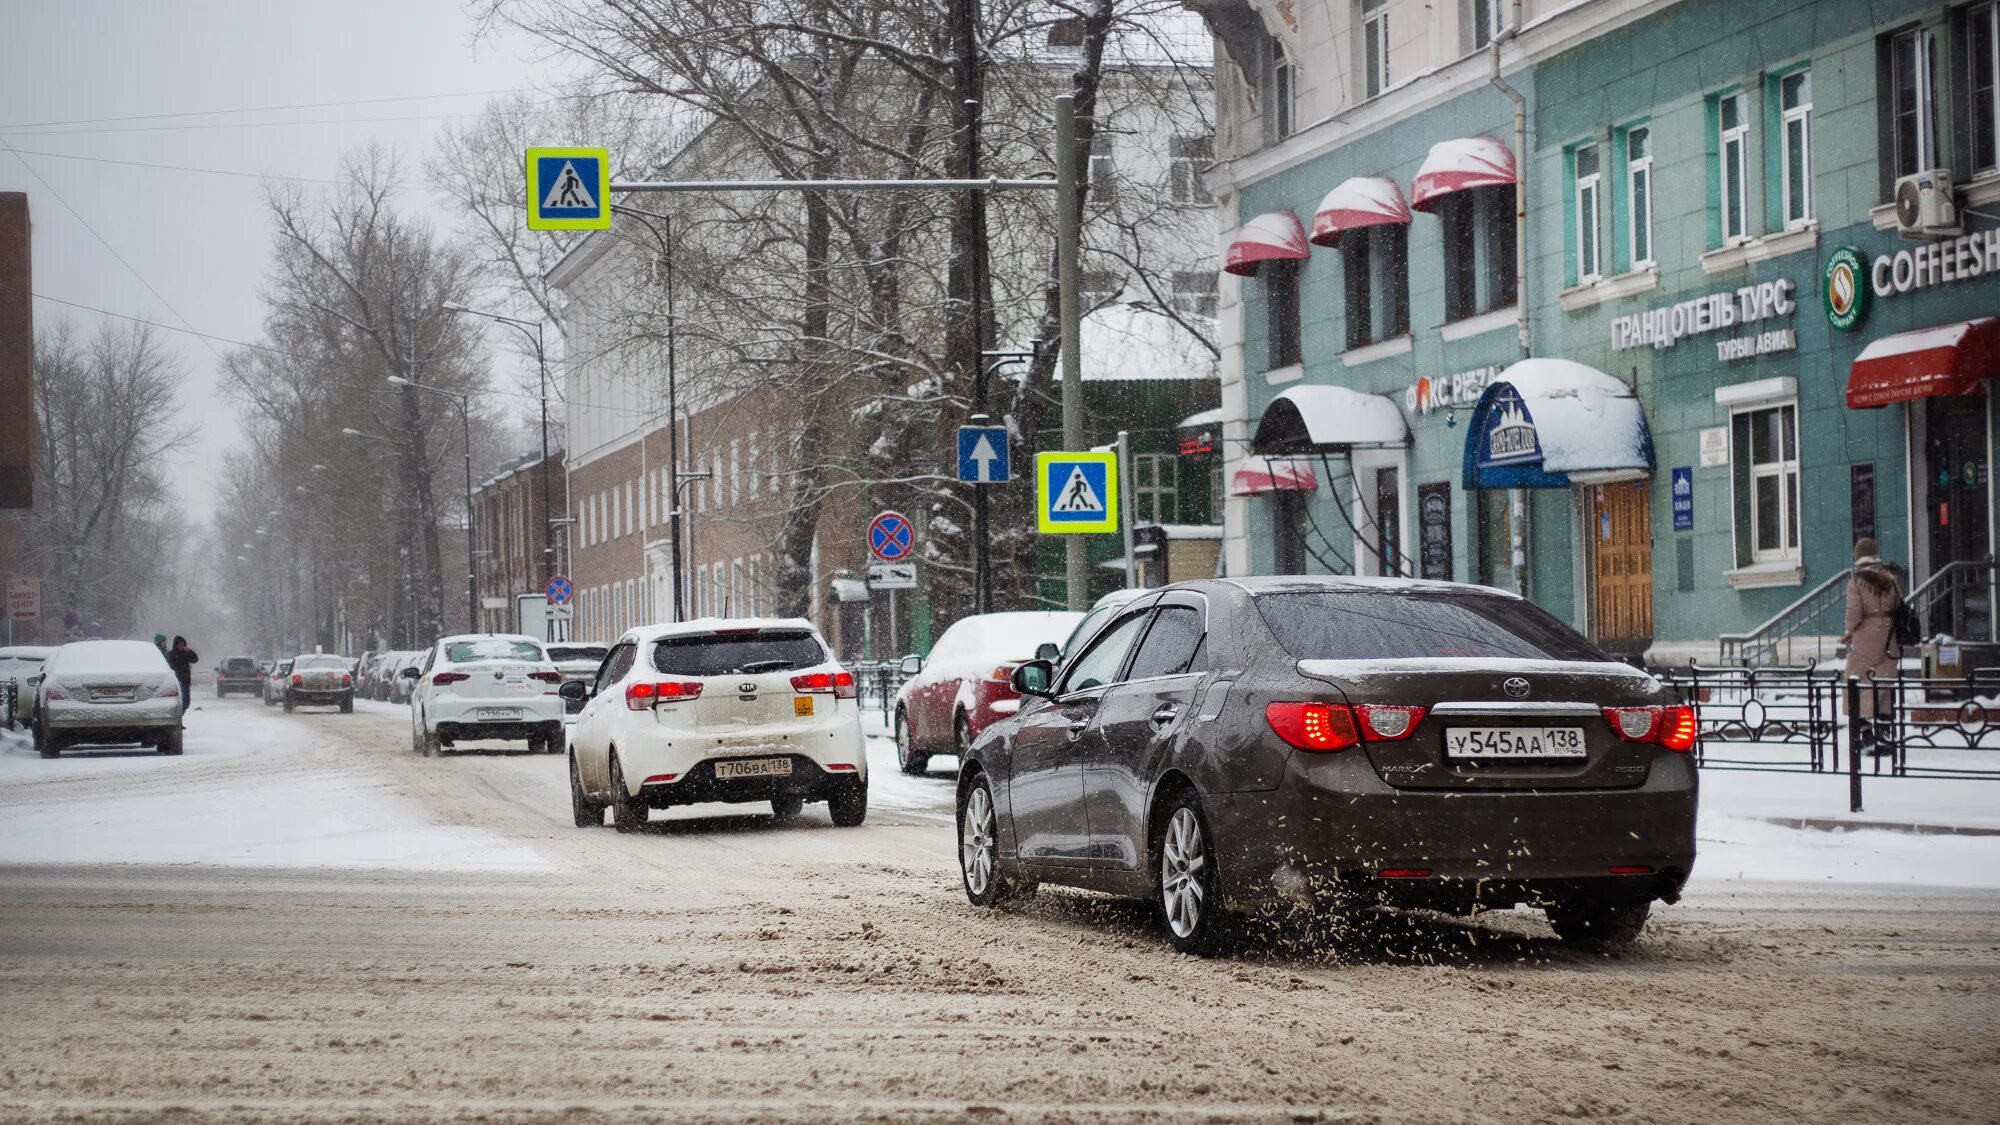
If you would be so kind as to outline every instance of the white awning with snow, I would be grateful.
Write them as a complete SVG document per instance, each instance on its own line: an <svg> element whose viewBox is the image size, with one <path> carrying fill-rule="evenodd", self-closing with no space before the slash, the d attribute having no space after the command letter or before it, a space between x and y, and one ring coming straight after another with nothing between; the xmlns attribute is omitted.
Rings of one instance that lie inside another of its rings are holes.
<svg viewBox="0 0 2000 1125"><path fill-rule="evenodd" d="M1310 247L1303 226L1291 211L1274 211L1258 215L1243 224L1232 239L1227 251L1224 271L1240 276L1255 276L1259 265L1264 261L1285 259L1302 260L1310 256Z"/></svg>
<svg viewBox="0 0 2000 1125"><path fill-rule="evenodd" d="M1412 186L1410 205L1414 210L1431 212L1441 199L1452 193L1478 187L1514 185L1518 177L1514 154L1501 141L1482 136L1449 140L1433 145Z"/></svg>
<svg viewBox="0 0 2000 1125"><path fill-rule="evenodd" d="M1558 487L1643 478L1653 471L1654 454L1643 406L1626 384L1612 376L1580 363L1556 358L1532 358L1510 365L1490 384L1472 411L1463 463L1464 488Z"/></svg>
<svg viewBox="0 0 2000 1125"><path fill-rule="evenodd" d="M1315 213L1310 238L1313 245L1334 246L1340 233L1385 224L1409 224L1412 220L1412 212L1401 191L1393 181L1378 177L1353 177L1339 184L1324 197Z"/></svg>
<svg viewBox="0 0 2000 1125"><path fill-rule="evenodd" d="M1225 408L1219 406L1185 417L1177 423L1176 429L1196 429L1219 425L1225 420Z"/></svg>
<svg viewBox="0 0 2000 1125"><path fill-rule="evenodd" d="M1401 410L1391 398L1333 385L1299 385L1282 392L1264 409L1251 442L1252 451L1261 454L1313 454L1346 453L1356 448L1395 448L1409 445L1409 431Z"/></svg>

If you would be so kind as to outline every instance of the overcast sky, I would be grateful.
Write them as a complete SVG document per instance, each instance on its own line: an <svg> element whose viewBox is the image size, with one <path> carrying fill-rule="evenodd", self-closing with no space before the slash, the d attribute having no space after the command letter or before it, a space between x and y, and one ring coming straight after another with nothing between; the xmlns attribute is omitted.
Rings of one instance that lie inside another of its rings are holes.
<svg viewBox="0 0 2000 1125"><path fill-rule="evenodd" d="M0 151L0 190L27 190L33 226L35 294L231 339L257 340L263 313L259 292L271 245L271 229L260 202L258 175L333 180L341 151L376 140L401 152L413 184L437 129L475 113L488 98L510 89L543 90L561 76L541 43L500 28L481 33L463 0L341 0L337 3L60 0L0 0L6 62L0 69L0 139L23 155ZM161 334L185 359L192 375L185 410L201 427L200 445L182 458L183 497L193 518L205 522L213 508L210 484L223 452L236 441L235 406L216 393L217 356L230 345L173 332ZM456 218L418 183L404 200L448 229ZM67 314L88 326L100 315L36 299L38 325ZM106 160L213 170L204 174Z"/></svg>

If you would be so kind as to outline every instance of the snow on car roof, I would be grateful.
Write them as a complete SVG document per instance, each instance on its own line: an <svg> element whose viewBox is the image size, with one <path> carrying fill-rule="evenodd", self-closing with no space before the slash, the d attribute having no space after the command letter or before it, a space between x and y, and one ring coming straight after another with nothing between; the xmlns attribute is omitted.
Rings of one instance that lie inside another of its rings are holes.
<svg viewBox="0 0 2000 1125"><path fill-rule="evenodd" d="M10 646L0 648L0 659L45 660L51 656L58 650L56 646Z"/></svg>
<svg viewBox="0 0 2000 1125"><path fill-rule="evenodd" d="M963 617L947 629L932 650L930 661L934 663L964 658L991 659L1027 659L1042 642L1062 644L1084 617L1083 613L1068 611L1010 611Z"/></svg>
<svg viewBox="0 0 2000 1125"><path fill-rule="evenodd" d="M1274 575L1219 579L1253 594L1346 590L1398 593L1405 592L1442 592L1453 591L1519 599L1518 594L1496 588L1456 582L1390 577L1327 575Z"/></svg>
<svg viewBox="0 0 2000 1125"><path fill-rule="evenodd" d="M534 643L543 643L533 637L523 634L491 633L474 633L444 636L439 639L438 645L488 639L510 641L526 641Z"/></svg>
<svg viewBox="0 0 2000 1125"><path fill-rule="evenodd" d="M819 630L806 618L753 617L731 618L704 617L688 621L639 626L627 631L621 639L642 643L669 637L708 634L729 630L789 629L806 631L817 637Z"/></svg>
<svg viewBox="0 0 2000 1125"><path fill-rule="evenodd" d="M60 647L50 659L51 669L66 672L117 672L138 671L155 672L167 669L166 661L156 646L147 642L127 640L88 640L68 643Z"/></svg>

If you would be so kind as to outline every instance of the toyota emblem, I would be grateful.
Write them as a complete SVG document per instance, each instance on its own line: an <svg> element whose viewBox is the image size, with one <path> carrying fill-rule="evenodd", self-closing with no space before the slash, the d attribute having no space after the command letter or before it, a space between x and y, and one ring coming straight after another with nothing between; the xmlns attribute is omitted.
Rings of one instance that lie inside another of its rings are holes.
<svg viewBox="0 0 2000 1125"><path fill-rule="evenodd" d="M499 670L494 670L492 673L493 678L497 681L503 680L504 676L503 672Z"/></svg>
<svg viewBox="0 0 2000 1125"><path fill-rule="evenodd" d="M1519 699L1527 697L1530 693L1530 686L1528 681L1521 677L1511 677L1504 681L1502 686L1505 694L1512 698Z"/></svg>

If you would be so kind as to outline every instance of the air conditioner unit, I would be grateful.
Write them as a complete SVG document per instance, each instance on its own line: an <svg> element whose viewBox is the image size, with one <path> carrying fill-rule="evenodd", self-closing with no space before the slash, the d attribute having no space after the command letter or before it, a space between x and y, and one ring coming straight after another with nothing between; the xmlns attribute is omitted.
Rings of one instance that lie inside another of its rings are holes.
<svg viewBox="0 0 2000 1125"><path fill-rule="evenodd" d="M1956 209L1951 172L1947 169L1932 169L1899 178L1895 184L1894 202L1899 233L1905 237L1918 238L1938 237L1962 233Z"/></svg>

